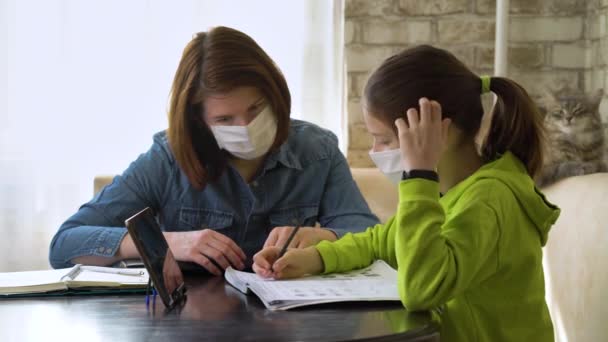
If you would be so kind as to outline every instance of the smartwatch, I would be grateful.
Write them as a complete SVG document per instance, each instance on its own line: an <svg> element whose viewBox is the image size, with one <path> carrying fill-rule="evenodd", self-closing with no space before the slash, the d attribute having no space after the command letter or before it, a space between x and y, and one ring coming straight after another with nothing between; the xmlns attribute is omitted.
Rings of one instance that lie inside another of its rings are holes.
<svg viewBox="0 0 608 342"><path fill-rule="evenodd" d="M439 177L436 171L430 170L413 169L408 172L404 171L403 170L402 176L402 180L417 178L420 178L438 182L439 181Z"/></svg>

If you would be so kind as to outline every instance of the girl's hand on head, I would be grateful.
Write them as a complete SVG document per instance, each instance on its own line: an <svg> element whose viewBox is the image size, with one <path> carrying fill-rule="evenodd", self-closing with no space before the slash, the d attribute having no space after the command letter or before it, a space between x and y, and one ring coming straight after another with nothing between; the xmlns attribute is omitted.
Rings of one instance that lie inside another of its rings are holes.
<svg viewBox="0 0 608 342"><path fill-rule="evenodd" d="M414 107L407 110L408 124L404 119L400 118L395 121L397 128L404 169L407 172L414 169L427 170L435 170L438 164L447 142L448 131L451 120L447 118L442 119L441 107L439 103L435 101L430 101L424 97L419 100L420 111L420 115Z"/></svg>
<svg viewBox="0 0 608 342"><path fill-rule="evenodd" d="M254 256L253 270L259 275L266 278L283 279L301 277L310 274L318 274L322 272L324 265L321 257L315 247L311 246L303 249L290 249L280 258L277 258L280 251L279 247L271 247L263 249Z"/></svg>

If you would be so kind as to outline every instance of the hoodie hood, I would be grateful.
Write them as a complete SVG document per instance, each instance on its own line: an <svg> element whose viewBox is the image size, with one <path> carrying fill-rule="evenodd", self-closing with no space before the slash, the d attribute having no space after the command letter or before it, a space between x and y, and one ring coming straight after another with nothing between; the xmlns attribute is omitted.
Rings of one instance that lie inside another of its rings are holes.
<svg viewBox="0 0 608 342"><path fill-rule="evenodd" d="M522 209L533 223L539 234L542 246L546 244L549 230L556 221L560 214L560 209L555 205L549 202L543 193L538 189L521 161L514 155L510 152L506 152L503 156L498 159L483 166L471 176L448 192L448 194L457 188L459 192L479 180L489 178L501 181L513 192Z"/></svg>

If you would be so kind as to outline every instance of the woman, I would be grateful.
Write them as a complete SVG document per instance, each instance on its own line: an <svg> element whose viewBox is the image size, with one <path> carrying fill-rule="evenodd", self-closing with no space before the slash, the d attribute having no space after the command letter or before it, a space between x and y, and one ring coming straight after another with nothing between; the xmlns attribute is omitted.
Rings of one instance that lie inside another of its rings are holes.
<svg viewBox="0 0 608 342"><path fill-rule="evenodd" d="M218 27L199 34L186 46L174 79L170 103L168 131L155 134L152 147L131 164L126 171L81 208L61 226L51 242L50 261L53 267L67 267L75 263L109 265L123 259L138 258L138 253L124 226L124 220L147 206L153 209L177 260L195 262L217 276L228 266L240 269L250 266L252 255L263 247L283 245L294 226L302 226L290 246L305 247L323 240L334 240L349 230L361 230L377 222L352 179L348 165L337 147L337 139L332 133L309 123L290 119L290 94L284 77L269 56L247 35L227 27Z"/></svg>

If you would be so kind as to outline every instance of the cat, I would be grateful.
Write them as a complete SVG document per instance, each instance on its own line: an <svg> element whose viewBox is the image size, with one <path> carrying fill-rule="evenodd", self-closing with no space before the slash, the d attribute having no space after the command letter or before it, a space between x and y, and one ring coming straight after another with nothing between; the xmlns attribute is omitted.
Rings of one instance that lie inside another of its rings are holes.
<svg viewBox="0 0 608 342"><path fill-rule="evenodd" d="M547 92L542 99L539 107L544 114L544 123L546 131L546 145L545 158L541 174L537 180L538 186L546 186L566 177L575 176L608 171L608 166L605 159L605 141L604 130L599 111L599 107L604 91L601 89L591 94L586 94L580 91L573 91L566 88L559 92Z"/></svg>

